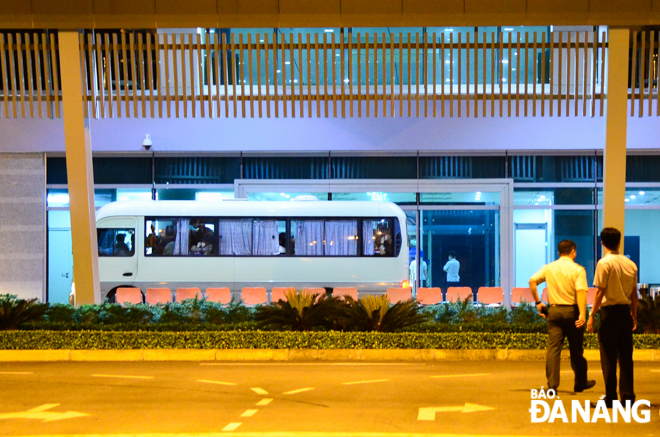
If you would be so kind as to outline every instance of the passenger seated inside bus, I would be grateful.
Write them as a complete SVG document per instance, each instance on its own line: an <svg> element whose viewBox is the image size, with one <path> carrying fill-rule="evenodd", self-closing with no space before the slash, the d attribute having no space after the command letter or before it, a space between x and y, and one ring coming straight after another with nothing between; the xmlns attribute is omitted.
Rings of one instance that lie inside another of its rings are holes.
<svg viewBox="0 0 660 437"><path fill-rule="evenodd" d="M193 232L191 230L191 238L192 244L189 251L192 254L200 254L206 256L213 254L213 243L214 235L213 231L206 226L202 224L196 232L195 240L192 237Z"/></svg>
<svg viewBox="0 0 660 437"><path fill-rule="evenodd" d="M279 232L279 254L282 255L286 254L286 234L285 232L281 232L280 234Z"/></svg>
<svg viewBox="0 0 660 437"><path fill-rule="evenodd" d="M119 234L119 232L116 236L115 251L114 256L126 257L131 255L131 251L125 242L125 234Z"/></svg>
<svg viewBox="0 0 660 437"><path fill-rule="evenodd" d="M379 254L382 256L389 255L393 255L393 244L392 237L388 228L386 227L379 227L376 235L375 242L374 253Z"/></svg>

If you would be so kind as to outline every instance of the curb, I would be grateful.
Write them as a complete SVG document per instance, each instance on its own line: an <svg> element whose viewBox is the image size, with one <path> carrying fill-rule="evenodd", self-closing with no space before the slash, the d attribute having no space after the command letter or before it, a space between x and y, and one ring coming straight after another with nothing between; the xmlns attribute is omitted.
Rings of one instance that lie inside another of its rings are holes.
<svg viewBox="0 0 660 437"><path fill-rule="evenodd" d="M219 350L205 349L139 349L135 350L0 350L0 362L37 362L70 361L80 362L101 361L209 361L232 362L334 362L339 361L352 362L442 361L545 361L547 352L543 349L532 350L498 349L465 349L461 350L439 349L223 349ZM633 354L634 362L660 362L660 350L635 350ZM599 350L585 350L584 355L588 361L600 361ZM562 351L562 360L570 360L568 351Z"/></svg>

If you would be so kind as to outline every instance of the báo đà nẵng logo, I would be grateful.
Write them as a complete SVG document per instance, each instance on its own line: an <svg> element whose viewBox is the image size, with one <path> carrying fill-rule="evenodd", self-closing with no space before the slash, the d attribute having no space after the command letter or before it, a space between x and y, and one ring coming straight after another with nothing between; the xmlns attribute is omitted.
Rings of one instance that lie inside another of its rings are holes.
<svg viewBox="0 0 660 437"><path fill-rule="evenodd" d="M540 390L531 389L531 406L529 410L532 423L553 423L557 422L564 423L629 423L633 421L637 423L650 423L650 400L638 400L634 402L627 400L623 402L617 400L612 402L612 408L608 409L605 400L598 400L594 405L588 400L571 400L567 408L554 389L543 390L543 386Z"/></svg>

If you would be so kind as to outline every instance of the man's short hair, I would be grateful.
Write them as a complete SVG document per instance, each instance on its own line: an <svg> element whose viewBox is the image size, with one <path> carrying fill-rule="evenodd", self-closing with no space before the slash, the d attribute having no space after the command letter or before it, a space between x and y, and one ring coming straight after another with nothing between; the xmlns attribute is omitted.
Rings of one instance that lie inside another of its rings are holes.
<svg viewBox="0 0 660 437"><path fill-rule="evenodd" d="M617 250L620 244L621 240L621 232L615 228L609 227L602 229L601 234L600 233L602 243L607 249L612 250Z"/></svg>
<svg viewBox="0 0 660 437"><path fill-rule="evenodd" d="M569 255L572 251L576 249L576 243L569 239L568 239L561 241L558 245L558 251L560 255Z"/></svg>
<svg viewBox="0 0 660 437"><path fill-rule="evenodd" d="M456 251L452 250L450 251L449 251L448 255L454 258L457 258L457 254Z"/></svg>

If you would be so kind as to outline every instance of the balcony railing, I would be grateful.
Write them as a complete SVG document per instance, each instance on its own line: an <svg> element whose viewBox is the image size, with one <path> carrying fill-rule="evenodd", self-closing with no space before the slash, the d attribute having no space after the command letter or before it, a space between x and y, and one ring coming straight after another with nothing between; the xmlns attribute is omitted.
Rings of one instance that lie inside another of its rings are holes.
<svg viewBox="0 0 660 437"><path fill-rule="evenodd" d="M421 117L603 116L607 91L604 87L608 48L605 32L515 32L366 33L362 32L302 33L234 33L230 31L200 30L196 33L113 32L85 32L80 35L81 68L87 114L95 118L140 117L158 118L203 117L241 118L282 117ZM61 117L56 34L36 33L0 33L0 117ZM631 115L648 116L660 114L658 94L658 33L633 32L630 69Z"/></svg>

